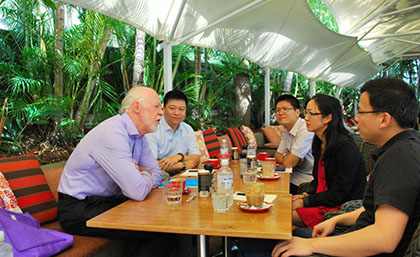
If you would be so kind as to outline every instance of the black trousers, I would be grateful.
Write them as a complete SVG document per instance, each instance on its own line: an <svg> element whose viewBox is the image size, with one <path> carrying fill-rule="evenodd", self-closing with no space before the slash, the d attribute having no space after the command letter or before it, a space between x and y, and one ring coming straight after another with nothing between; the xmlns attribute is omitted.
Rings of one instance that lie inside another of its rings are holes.
<svg viewBox="0 0 420 257"><path fill-rule="evenodd" d="M122 230L111 229L91 228L86 226L86 221L126 201L127 197L111 197L91 196L87 197L82 201L67 195L59 193L58 210L58 219L65 232L76 235L102 237L113 239L123 239L132 244L130 252L132 256L146 256L155 257L160 256L165 257L170 256L176 241L174 235L170 234L149 232Z"/></svg>

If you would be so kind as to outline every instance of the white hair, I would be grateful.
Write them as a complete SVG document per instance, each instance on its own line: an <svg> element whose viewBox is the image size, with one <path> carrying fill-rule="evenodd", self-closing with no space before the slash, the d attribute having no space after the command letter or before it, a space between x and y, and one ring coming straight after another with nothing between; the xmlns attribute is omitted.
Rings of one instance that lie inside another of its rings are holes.
<svg viewBox="0 0 420 257"><path fill-rule="evenodd" d="M141 90L137 90L141 87L140 86L136 86L129 90L129 91L124 98L121 103L121 106L119 112L122 113L126 112L130 109L133 102L137 101L141 104L143 105L145 100L145 98L143 94L142 95Z"/></svg>

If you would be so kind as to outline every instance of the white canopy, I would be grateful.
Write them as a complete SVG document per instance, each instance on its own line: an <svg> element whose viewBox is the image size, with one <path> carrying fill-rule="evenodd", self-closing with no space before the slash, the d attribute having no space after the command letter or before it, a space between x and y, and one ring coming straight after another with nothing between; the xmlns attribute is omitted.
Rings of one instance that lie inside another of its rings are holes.
<svg viewBox="0 0 420 257"><path fill-rule="evenodd" d="M359 48L356 38L345 36L332 32L319 22L304 0L155 0L62 0L103 14L121 21L126 22L160 40L168 42L172 45L181 44L186 44L218 49L244 57L265 68L278 69L297 72L313 80L325 80L341 86L357 87L378 72L381 68L373 63L369 54ZM347 10L352 10L353 0L348 0Z"/></svg>
<svg viewBox="0 0 420 257"><path fill-rule="evenodd" d="M389 61L397 61L405 59L411 59L420 58L420 0L323 0L329 8L336 19L339 27L340 33L347 35L356 37L360 40L359 44L372 55L373 62L380 64Z"/></svg>

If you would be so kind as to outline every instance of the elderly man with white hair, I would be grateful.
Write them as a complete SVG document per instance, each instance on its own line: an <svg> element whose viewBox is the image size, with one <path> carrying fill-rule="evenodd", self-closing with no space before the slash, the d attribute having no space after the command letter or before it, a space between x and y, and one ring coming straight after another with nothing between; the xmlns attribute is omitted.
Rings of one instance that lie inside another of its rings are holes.
<svg viewBox="0 0 420 257"><path fill-rule="evenodd" d="M136 248L135 255L142 256L169 256L172 249L170 239L173 235L136 231L130 231L92 228L86 227L86 221L108 210L130 198L139 201L144 200L151 190L159 185L162 179L160 169L149 148L148 143L144 135L156 131L161 118L163 114L160 99L154 90L144 87L135 87L128 92L121 105L121 113L114 116L102 122L88 133L80 142L65 165L58 189L59 194L58 209L58 218L61 225L66 232L79 235L124 239L139 242L140 250Z"/></svg>

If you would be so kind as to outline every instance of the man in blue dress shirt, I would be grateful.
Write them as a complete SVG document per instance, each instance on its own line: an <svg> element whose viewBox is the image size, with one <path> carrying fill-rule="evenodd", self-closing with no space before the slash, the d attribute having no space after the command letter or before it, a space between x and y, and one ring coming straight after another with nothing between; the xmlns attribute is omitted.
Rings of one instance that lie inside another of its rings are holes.
<svg viewBox="0 0 420 257"><path fill-rule="evenodd" d="M193 129L189 125L184 122L186 116L187 98L185 94L178 90L174 90L167 93L164 98L164 117L159 124L157 132L145 135L148 140L150 148L154 156L158 161L160 168L172 175L184 170L194 168L200 163L200 153Z"/></svg>
<svg viewBox="0 0 420 257"><path fill-rule="evenodd" d="M104 121L94 128L83 138L69 158L64 168L58 189L59 194L58 209L58 220L65 231L72 234L87 236L93 236L124 239L139 242L138 246L140 249L135 248L135 254L141 256L169 256L172 249L173 240L169 240L172 235L146 232L91 228L86 227L86 221L108 210L130 198L134 200L141 201L145 199L151 190L160 184L162 179L160 169L158 164L149 148L148 143L144 135L157 130L158 125L163 114L159 97L154 90L144 87L135 87L128 92L121 105L121 113L114 116Z"/></svg>

